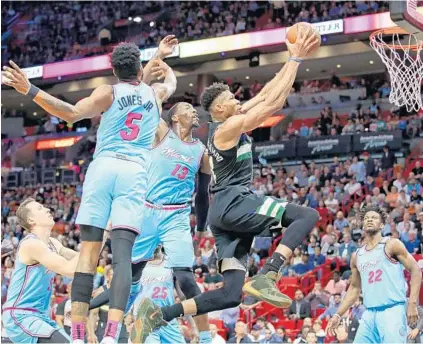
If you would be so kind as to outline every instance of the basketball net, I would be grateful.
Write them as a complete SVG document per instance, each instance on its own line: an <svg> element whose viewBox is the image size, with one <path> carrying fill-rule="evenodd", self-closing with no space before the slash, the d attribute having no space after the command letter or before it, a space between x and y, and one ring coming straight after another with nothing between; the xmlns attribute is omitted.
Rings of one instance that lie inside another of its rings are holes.
<svg viewBox="0 0 423 344"><path fill-rule="evenodd" d="M370 45L378 54L387 68L391 79L391 92L389 96L389 101L394 104L400 107L405 106L408 112L423 110L422 92L421 90L423 78L423 63L422 58L423 42L417 39L416 35L410 34L399 28L391 28L379 30L371 34L370 39Z"/></svg>

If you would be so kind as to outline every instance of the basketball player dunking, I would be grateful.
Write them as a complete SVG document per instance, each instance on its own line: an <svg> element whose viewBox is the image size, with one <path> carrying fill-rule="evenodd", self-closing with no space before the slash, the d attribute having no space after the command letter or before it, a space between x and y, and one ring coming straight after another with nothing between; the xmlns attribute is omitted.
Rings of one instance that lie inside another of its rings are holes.
<svg viewBox="0 0 423 344"><path fill-rule="evenodd" d="M240 304L246 269L247 259L254 237L273 226L281 225L287 228L282 243L264 267L263 272L245 286L244 291L278 307L288 307L291 302L289 297L281 293L276 286L278 271L284 262L312 229L318 219L318 213L312 209L285 203L271 197L260 197L249 190L252 178L252 163L251 143L246 133L256 128L264 121L283 106L292 87L299 65L303 59L312 53L320 45L320 37L309 24L300 23L297 38L294 44L287 43L291 56L286 64L273 80L253 99L241 106L226 86L222 84L214 84L205 90L202 96L202 105L206 111L210 112L215 125L214 132L209 139L208 148L212 170L213 184L211 188L213 199L208 218L211 229L216 240L220 269L224 278L224 286L216 290L209 291L178 304L159 308L148 299L141 301L138 314L143 314L140 338L142 343L151 329L182 315L198 315L217 310L234 307Z"/></svg>
<svg viewBox="0 0 423 344"><path fill-rule="evenodd" d="M339 325L341 318L350 308L358 298L361 291L363 295L363 303L366 308L361 320L354 342L359 343L407 343L407 317L409 326L415 324L418 318L417 304L422 280L422 274L416 261L408 252L401 240L382 237L381 231L384 226L386 215L384 211L377 206L369 206L363 212L363 226L366 238L366 244L357 250L351 260L352 280L344 299L334 316L329 321L327 330L332 336ZM411 273L410 296L407 305L406 288L406 283L403 272L404 267Z"/></svg>

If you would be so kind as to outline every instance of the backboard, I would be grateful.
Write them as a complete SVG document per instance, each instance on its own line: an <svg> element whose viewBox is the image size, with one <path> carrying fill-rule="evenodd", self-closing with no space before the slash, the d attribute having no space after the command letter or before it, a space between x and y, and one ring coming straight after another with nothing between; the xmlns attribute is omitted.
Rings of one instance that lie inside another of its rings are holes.
<svg viewBox="0 0 423 344"><path fill-rule="evenodd" d="M413 0L397 0L395 1L390 1L389 6L391 19L399 26L408 32L416 35L418 39L423 40L423 1Z"/></svg>

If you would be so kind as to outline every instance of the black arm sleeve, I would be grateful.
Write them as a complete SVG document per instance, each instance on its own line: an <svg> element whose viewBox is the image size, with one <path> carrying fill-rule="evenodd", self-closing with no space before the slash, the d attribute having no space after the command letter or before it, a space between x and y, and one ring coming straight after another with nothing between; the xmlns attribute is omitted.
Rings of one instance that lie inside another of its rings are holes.
<svg viewBox="0 0 423 344"><path fill-rule="evenodd" d="M208 210L209 206L208 187L210 180L210 175L203 173L199 171L198 174L198 178L197 191L195 199L195 208L197 220L197 231L201 231L201 232L206 230L206 223Z"/></svg>

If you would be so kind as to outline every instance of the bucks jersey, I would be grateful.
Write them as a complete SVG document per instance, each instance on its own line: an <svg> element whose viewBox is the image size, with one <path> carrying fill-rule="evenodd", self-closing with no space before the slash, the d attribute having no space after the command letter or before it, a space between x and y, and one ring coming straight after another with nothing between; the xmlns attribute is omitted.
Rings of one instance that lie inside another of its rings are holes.
<svg viewBox="0 0 423 344"><path fill-rule="evenodd" d="M218 127L222 123L212 123L209 133L208 149L210 158L210 163L212 170L213 183L210 189L211 192L216 192L224 189L229 186L244 186L249 188L251 184L253 175L253 163L251 146L251 141L247 134L243 133L240 137L236 146L230 149L224 151L217 148L214 144L214 134Z"/></svg>
<svg viewBox="0 0 423 344"><path fill-rule="evenodd" d="M15 268L12 275L7 295L7 299L2 309L12 308L15 309L25 309L35 311L47 315L49 310L50 301L53 291L52 284L56 274L40 264L27 265L20 261L18 253L16 256ZM33 238L39 240L34 234L28 234L21 242L30 238ZM50 249L55 250L52 246Z"/></svg>
<svg viewBox="0 0 423 344"><path fill-rule="evenodd" d="M404 268L401 263L387 256L385 249L386 245L389 238L384 237L372 250L368 250L365 245L357 250L357 267L360 273L363 297L363 303L366 308L375 308L384 307L406 302L406 282L404 276Z"/></svg>
<svg viewBox="0 0 423 344"><path fill-rule="evenodd" d="M119 83L113 86L113 95L114 99L112 105L107 111L103 113L100 125L97 134L97 143L94 158L102 155L107 152L120 154L139 158L144 162L145 156L152 145L159 122L160 116L153 89L149 86L143 83L137 84L123 83Z"/></svg>

